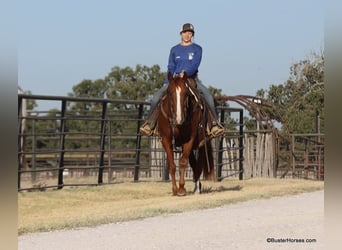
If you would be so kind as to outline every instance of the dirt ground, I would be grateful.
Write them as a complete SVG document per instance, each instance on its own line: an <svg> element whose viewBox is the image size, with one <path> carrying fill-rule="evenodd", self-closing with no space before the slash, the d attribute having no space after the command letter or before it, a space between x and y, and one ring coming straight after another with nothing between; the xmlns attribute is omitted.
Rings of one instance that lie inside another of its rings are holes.
<svg viewBox="0 0 342 250"><path fill-rule="evenodd" d="M217 208L156 217L133 221L103 225L91 228L81 228L73 230L49 232L18 236L18 249L25 250L47 250L62 249L67 250L122 249L149 249L167 250L196 249L240 249L244 250L253 249L324 249L324 190L291 196L277 197L264 200L254 200Z"/></svg>

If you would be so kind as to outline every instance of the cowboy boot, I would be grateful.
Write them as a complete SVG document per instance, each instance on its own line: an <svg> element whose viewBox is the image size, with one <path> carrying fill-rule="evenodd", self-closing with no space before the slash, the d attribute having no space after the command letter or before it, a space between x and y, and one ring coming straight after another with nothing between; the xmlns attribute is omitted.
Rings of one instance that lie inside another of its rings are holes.
<svg viewBox="0 0 342 250"><path fill-rule="evenodd" d="M157 105L157 107L152 111L150 115L146 120L141 126L140 129L139 129L142 134L148 136L152 136L154 133L156 123L159 113L159 105Z"/></svg>
<svg viewBox="0 0 342 250"><path fill-rule="evenodd" d="M223 134L224 132L224 128L220 123L214 116L210 110L208 108L208 114L209 112L208 118L207 131L208 135L213 137L217 137Z"/></svg>
<svg viewBox="0 0 342 250"><path fill-rule="evenodd" d="M149 122L150 121L146 120L139 129L142 134L147 136L151 136L153 133L152 129L150 127Z"/></svg>
<svg viewBox="0 0 342 250"><path fill-rule="evenodd" d="M210 131L210 132L213 137L217 137L223 134L224 132L224 127L218 122L220 121L215 121L212 123L212 127Z"/></svg>

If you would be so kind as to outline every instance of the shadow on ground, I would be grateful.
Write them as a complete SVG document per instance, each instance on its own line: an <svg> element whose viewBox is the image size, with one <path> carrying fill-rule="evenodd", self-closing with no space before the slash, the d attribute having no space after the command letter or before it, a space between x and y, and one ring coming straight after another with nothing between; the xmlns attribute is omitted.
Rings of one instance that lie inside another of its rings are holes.
<svg viewBox="0 0 342 250"><path fill-rule="evenodd" d="M237 186L229 187L220 186L218 187L213 187L215 188L208 186L203 186L201 192L204 193L212 193L219 192L234 191L238 191L242 190L242 186L240 185L235 185Z"/></svg>

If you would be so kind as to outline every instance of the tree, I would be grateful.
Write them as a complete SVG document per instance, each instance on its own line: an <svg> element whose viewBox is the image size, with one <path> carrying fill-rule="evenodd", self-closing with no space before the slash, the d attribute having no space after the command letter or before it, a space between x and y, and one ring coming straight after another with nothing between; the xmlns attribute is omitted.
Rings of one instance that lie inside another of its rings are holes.
<svg viewBox="0 0 342 250"><path fill-rule="evenodd" d="M160 67L157 65L150 67L138 65L133 69L129 67L121 68L117 67L119 66L113 67L111 71L105 78L105 82L107 82L108 88L107 95L109 98L116 99L140 100L145 101L149 100L154 93L163 85L163 81L165 73L160 72Z"/></svg>
<svg viewBox="0 0 342 250"><path fill-rule="evenodd" d="M107 93L108 98L115 99L119 99L143 101L149 101L153 95L163 84L165 73L160 72L160 68L157 64L150 67L137 64L134 69L129 67L121 68L117 66L112 68L111 72L104 78L109 87ZM125 119L126 120L115 119L112 123L111 129L116 134L124 134L122 133L132 134L136 133L136 122ZM119 117L127 117L130 115L134 115L132 112L136 113L136 107L133 105L120 105L111 106L111 110L116 110L116 115ZM123 140L116 140L112 145L120 148L135 144L135 141Z"/></svg>
<svg viewBox="0 0 342 250"><path fill-rule="evenodd" d="M113 67L109 73L103 79L99 79L94 81L90 80L84 80L73 87L73 92L68 96L79 97L88 97L133 100L148 101L152 96L163 84L165 73L161 72L158 65L149 66L136 65L136 68L127 67L121 68L117 66ZM111 132L117 135L132 134L136 133L136 121L128 118L131 116L136 116L136 107L133 105L115 104L109 104L107 110L107 117L111 120L110 125ZM97 103L78 102L70 104L69 108L79 117L85 116L92 114L96 116L100 116L101 104ZM81 121L76 119L72 121L68 121L68 127L69 131L87 131L91 128L100 131L100 123L95 121ZM124 147L135 144L135 141L122 139L123 140L116 140L111 143L111 148Z"/></svg>
<svg viewBox="0 0 342 250"><path fill-rule="evenodd" d="M271 85L269 89L267 90L262 89L257 91L257 96L268 99L270 101L275 105L277 113L271 114L276 118L281 118L285 122L291 133L316 133L315 122L315 115L319 113L321 121L320 133L324 130L324 58L323 53L312 53L308 59L302 60L296 63L291 66L289 79L283 84L279 85Z"/></svg>
<svg viewBox="0 0 342 250"><path fill-rule="evenodd" d="M35 100L31 99L26 99L26 109L29 110L34 110L34 107L35 109L38 105ZM29 91L24 91L23 94L30 95L32 95L32 92L28 90Z"/></svg>

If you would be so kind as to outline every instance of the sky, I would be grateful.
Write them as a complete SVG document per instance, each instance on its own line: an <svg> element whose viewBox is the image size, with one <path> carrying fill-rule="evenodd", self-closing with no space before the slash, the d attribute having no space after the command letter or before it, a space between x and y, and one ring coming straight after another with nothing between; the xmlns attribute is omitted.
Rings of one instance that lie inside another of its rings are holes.
<svg viewBox="0 0 342 250"><path fill-rule="evenodd" d="M104 78L114 66L135 68L137 64L151 66L158 64L162 71L166 71L170 48L180 42L179 32L183 23L190 22L195 26L194 42L202 46L203 50L202 62L199 69L199 77L205 85L221 89L224 95L255 95L258 89L268 89L271 84L280 85L289 78L291 65L307 58L314 52L322 52L324 48L324 0L289 0L285 1L271 0L222 0L204 1L192 0L184 1L136 0L115 1L105 0L61 0L55 1L37 0L23 1L17 3L17 30L18 84L24 90L39 95L48 95L65 96L72 91L72 87L86 79L94 80Z"/></svg>

